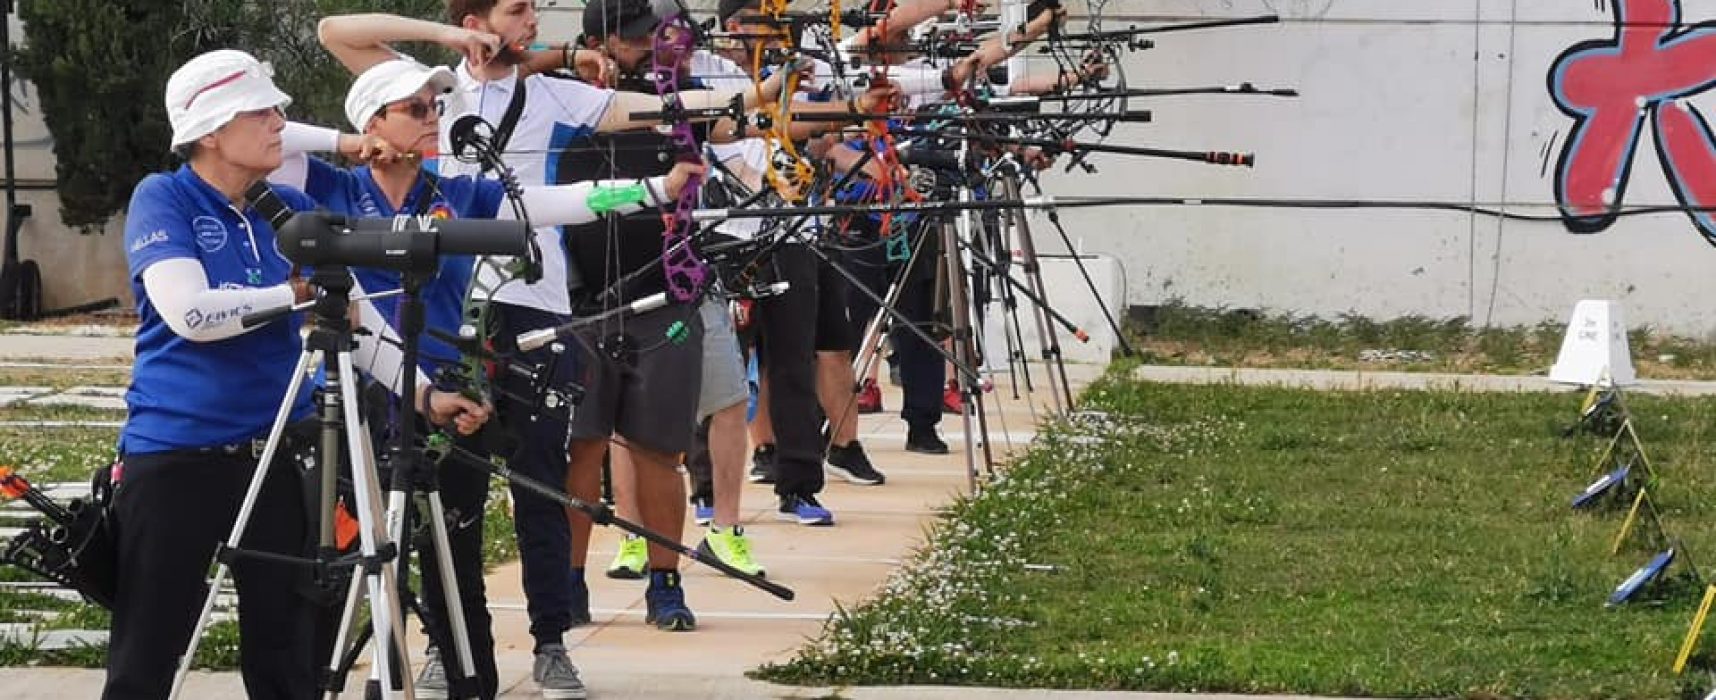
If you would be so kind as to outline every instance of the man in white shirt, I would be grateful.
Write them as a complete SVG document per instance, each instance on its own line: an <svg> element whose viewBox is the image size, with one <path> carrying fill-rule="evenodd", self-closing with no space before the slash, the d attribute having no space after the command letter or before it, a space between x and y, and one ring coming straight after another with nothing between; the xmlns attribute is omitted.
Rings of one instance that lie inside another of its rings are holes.
<svg viewBox="0 0 1716 700"><path fill-rule="evenodd" d="M528 45L537 37L537 13L533 0L448 0L448 15L455 26L383 14L351 15L325 18L319 27L323 43L354 73L397 57L388 42L425 41L452 47L466 57L454 72L459 82L443 109L440 169L451 176L477 167L451 159L450 126L467 113L478 115L494 127L503 159L521 184L554 184L560 143L596 131L615 131L650 125L630 118L631 112L661 110L661 101L654 96L622 94L544 75L517 76L517 46ZM572 565L588 547L590 523L579 515L570 522L563 506L517 487L513 490L515 530L518 536L531 634L535 640L533 676L547 699L584 698L588 693L565 652L564 631L590 620L583 570ZM503 351L519 333L565 323L571 313L569 291L578 281L569 278L567 256L558 228L544 227L535 232L542 255L542 277L533 283L478 277L475 289L491 289L491 310L498 321L497 350ZM599 496L600 472L568 474L568 426L563 422L536 418L537 407L527 402L503 402L496 409L521 442L508 468L547 484L567 484L576 497L593 503ZM551 368L550 387L572 388L575 366L570 356L560 359L544 348L516 359ZM682 92L683 104L690 109L726 106L736 93ZM520 386L502 386L502 393L532 395L537 389L519 377L502 377ZM746 105L756 105L758 95L746 94Z"/></svg>

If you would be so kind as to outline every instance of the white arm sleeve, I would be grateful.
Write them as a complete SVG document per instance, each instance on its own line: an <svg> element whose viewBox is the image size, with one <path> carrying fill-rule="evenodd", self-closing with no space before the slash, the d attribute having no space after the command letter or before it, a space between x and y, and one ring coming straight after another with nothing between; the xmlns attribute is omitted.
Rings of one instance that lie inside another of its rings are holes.
<svg viewBox="0 0 1716 700"><path fill-rule="evenodd" d="M907 96L928 96L939 95L945 92L944 71L938 67L923 65L908 65L890 67L888 79L898 87L900 92Z"/></svg>
<svg viewBox="0 0 1716 700"><path fill-rule="evenodd" d="M357 303L358 311L358 325L370 332L356 334L357 346L353 353L353 365L385 385L397 396L416 401L416 393L402 394L400 381L403 365L403 354L399 345L400 340L396 331L370 300L361 298ZM419 368L415 373L417 387L428 385L432 382ZM364 295L361 284L354 279L352 293L354 297Z"/></svg>
<svg viewBox="0 0 1716 700"><path fill-rule="evenodd" d="M191 258L173 258L159 261L145 269L142 276L145 293L156 311L174 333L193 342L212 342L240 335L251 330L242 327L240 320L245 314L292 304L295 297L290 286L285 284L262 288L228 289L209 289L205 272L200 262Z"/></svg>
<svg viewBox="0 0 1716 700"><path fill-rule="evenodd" d="M587 203L597 188L624 188L639 184L640 180L601 180L579 182L563 185L539 186L527 186L523 188L524 205L534 225L548 226L575 225L595 222L600 217ZM661 206L666 199L665 176L643 179L648 194L644 202L626 204L613 209L612 213L623 215L639 211L644 208Z"/></svg>
<svg viewBox="0 0 1716 700"><path fill-rule="evenodd" d="M333 152L338 150L340 132L332 129L288 121L282 133L283 163L266 177L270 183L301 189L306 187L309 165L309 154L316 152Z"/></svg>
<svg viewBox="0 0 1716 700"><path fill-rule="evenodd" d="M335 129L288 121L282 132L282 151L288 154L299 154L321 152L333 152L338 150L340 132Z"/></svg>

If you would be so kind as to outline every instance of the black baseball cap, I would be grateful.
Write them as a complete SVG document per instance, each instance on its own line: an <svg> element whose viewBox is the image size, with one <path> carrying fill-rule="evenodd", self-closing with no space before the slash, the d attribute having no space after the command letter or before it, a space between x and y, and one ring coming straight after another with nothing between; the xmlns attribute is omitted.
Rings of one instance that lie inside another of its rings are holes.
<svg viewBox="0 0 1716 700"><path fill-rule="evenodd" d="M660 20L652 11L648 0L591 0L584 8L582 21L584 36L598 38L614 35L627 39L647 37L653 34Z"/></svg>

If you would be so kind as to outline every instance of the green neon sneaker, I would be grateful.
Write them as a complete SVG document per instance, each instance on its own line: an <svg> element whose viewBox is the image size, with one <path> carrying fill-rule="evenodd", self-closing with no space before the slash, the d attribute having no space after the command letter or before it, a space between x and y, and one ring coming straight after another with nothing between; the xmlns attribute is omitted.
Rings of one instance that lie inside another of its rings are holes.
<svg viewBox="0 0 1716 700"><path fill-rule="evenodd" d="M744 533L742 527L736 526L729 529L711 528L698 547L699 555L712 556L741 571L760 577L766 576L765 569L753 559L748 538Z"/></svg>
<svg viewBox="0 0 1716 700"><path fill-rule="evenodd" d="M645 577L647 569L648 543L640 537L626 534L621 540L619 549L606 572L608 578L623 579L641 579Z"/></svg>

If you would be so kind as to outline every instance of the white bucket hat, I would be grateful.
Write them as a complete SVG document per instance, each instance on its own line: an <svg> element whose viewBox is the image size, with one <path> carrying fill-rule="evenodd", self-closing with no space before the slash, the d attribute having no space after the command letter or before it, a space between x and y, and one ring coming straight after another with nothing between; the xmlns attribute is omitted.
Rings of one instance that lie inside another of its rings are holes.
<svg viewBox="0 0 1716 700"><path fill-rule="evenodd" d="M173 131L171 147L175 148L194 141L222 127L239 113L272 107L286 107L292 99L273 84L271 68L244 52L224 49L201 54L187 62L173 73L167 83L165 98L169 121Z"/></svg>
<svg viewBox="0 0 1716 700"><path fill-rule="evenodd" d="M345 104L346 116L356 130L361 133L367 126L368 122L388 104L413 96L426 85L438 94L451 91L457 82L453 72L444 66L430 68L412 59L402 57L375 65L362 73L354 82L348 92Z"/></svg>

